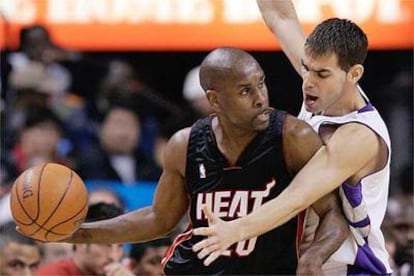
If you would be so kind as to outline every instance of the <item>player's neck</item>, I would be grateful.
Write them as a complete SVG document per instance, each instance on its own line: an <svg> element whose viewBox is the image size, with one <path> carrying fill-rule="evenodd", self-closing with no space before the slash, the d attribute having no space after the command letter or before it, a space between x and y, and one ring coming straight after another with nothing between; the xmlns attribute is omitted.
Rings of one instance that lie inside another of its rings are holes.
<svg viewBox="0 0 414 276"><path fill-rule="evenodd" d="M234 127L230 127L224 122L218 122L218 116L212 122L212 127L216 142L218 147L222 154L226 157L230 164L234 164L237 160L240 155L246 147L254 138L258 133L254 131L249 131L242 129Z"/></svg>
<svg viewBox="0 0 414 276"><path fill-rule="evenodd" d="M343 93L341 98L336 101L336 102L326 109L318 115L331 116L342 116L349 113L356 111L366 105L366 102L361 93L358 87L356 86L349 87L348 90Z"/></svg>

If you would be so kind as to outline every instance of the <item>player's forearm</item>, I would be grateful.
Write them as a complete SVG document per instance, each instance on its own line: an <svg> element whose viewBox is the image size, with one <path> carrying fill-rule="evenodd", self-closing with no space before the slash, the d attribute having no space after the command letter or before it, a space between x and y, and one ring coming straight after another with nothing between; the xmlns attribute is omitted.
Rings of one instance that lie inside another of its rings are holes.
<svg viewBox="0 0 414 276"><path fill-rule="evenodd" d="M342 213L338 213L338 210L332 210L323 217L320 218L320 223L316 231L314 239L310 246L302 254L299 259L298 270L298 274L307 275L310 273L306 269L310 267L321 267L328 259L341 245L345 241L349 234L349 229L348 225L343 217Z"/></svg>
<svg viewBox="0 0 414 276"><path fill-rule="evenodd" d="M230 222L234 225L233 229L235 229L237 234L238 240L246 240L261 235L285 223L298 214L302 210L307 207L303 201L304 197L298 193L294 195L289 191L285 191L276 198L268 202L261 206L253 212L246 216Z"/></svg>
<svg viewBox="0 0 414 276"><path fill-rule="evenodd" d="M121 243L143 241L154 239L168 234L172 228L168 225L164 224L162 220L156 218L150 206L136 211L130 212L120 216L111 219L88 223L84 223L76 233L69 239L64 241L72 243Z"/></svg>
<svg viewBox="0 0 414 276"><path fill-rule="evenodd" d="M297 17L295 9L292 2L287 0L256 0L263 18L268 27L276 37L282 49L298 73L301 74L301 61L305 39L301 26Z"/></svg>

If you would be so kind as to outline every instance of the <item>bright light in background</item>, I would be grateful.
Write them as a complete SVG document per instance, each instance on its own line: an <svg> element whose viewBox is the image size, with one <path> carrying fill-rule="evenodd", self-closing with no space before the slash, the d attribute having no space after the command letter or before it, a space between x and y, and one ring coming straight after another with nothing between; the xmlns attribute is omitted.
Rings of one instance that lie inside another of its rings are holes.
<svg viewBox="0 0 414 276"><path fill-rule="evenodd" d="M7 39L8 47L16 47L20 26L35 23L43 23L62 46L84 50L201 50L226 45L257 50L278 49L274 39L262 20L255 0L0 0L2 18L0 30ZM370 39L370 47L384 49L413 48L413 17L414 1L406 0L294 0L298 15L307 33L320 21L329 17L349 18L360 24Z"/></svg>

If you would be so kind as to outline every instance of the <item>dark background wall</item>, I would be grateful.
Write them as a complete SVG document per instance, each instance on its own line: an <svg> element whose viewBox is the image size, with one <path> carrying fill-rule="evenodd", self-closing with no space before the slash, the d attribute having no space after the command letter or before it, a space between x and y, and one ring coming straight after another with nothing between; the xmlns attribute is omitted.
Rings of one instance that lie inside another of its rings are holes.
<svg viewBox="0 0 414 276"><path fill-rule="evenodd" d="M94 53L90 52L84 54L84 62L77 64L77 68L71 68L80 87L73 88L83 94L93 93L100 78L104 73L108 62L113 59L120 59L132 63L144 82L160 92L168 98L178 102L182 102L182 86L185 75L190 69L200 63L208 52L104 52ZM401 51L370 51L365 64L365 74L360 84L380 111L385 112L390 104L390 98L396 98L403 97L406 104L412 107L413 101L413 95L412 91L406 95L400 95L387 90L395 77L402 70L407 70L412 77L413 71L413 51L409 50ZM295 113L297 112L301 101L301 81L282 52L251 52L262 66L266 74L266 80L271 97L271 101L274 106Z"/></svg>

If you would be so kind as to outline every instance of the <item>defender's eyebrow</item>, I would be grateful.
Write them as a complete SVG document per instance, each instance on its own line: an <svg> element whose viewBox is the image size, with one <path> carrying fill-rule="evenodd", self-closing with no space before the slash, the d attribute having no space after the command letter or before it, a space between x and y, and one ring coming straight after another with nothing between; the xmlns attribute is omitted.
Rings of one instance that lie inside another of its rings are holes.
<svg viewBox="0 0 414 276"><path fill-rule="evenodd" d="M303 59L301 59L301 63L304 68L308 71L312 71L318 73L330 72L330 70L326 68L316 69L312 69L312 70L304 63Z"/></svg>

